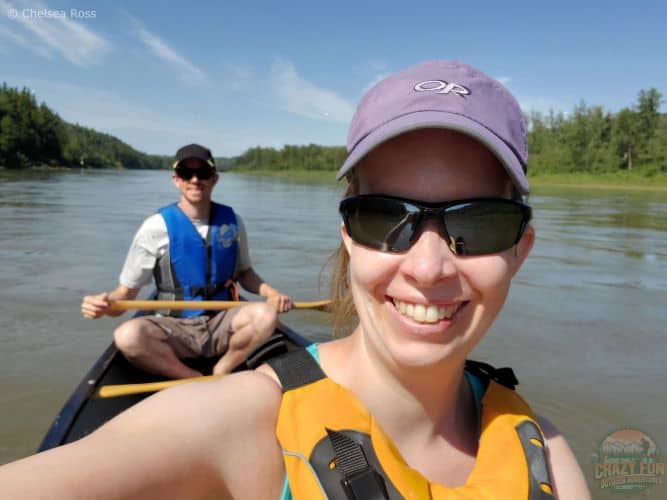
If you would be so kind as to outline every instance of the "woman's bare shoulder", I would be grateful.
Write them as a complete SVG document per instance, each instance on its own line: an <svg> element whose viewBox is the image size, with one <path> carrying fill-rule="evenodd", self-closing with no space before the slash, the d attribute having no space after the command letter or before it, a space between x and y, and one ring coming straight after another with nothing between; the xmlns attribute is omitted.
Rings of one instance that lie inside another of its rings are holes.
<svg viewBox="0 0 667 500"><path fill-rule="evenodd" d="M260 438L268 433L273 437L282 395L280 385L263 373L248 371L229 375L219 380L208 382L195 382L176 387L155 396L146 401L146 407L139 405L130 409L137 415L128 414L126 421L118 422L118 425L131 426L153 415L167 415L160 418L166 427L175 427L177 432L190 432L193 438L200 436L202 442L209 442L208 451L217 452L218 442L225 441L219 446L225 454L233 445L245 446L256 438ZM188 426L192 422L197 422L197 426Z"/></svg>
<svg viewBox="0 0 667 500"><path fill-rule="evenodd" d="M565 438L549 420L541 416L536 416L545 436L550 475L553 483L555 496L561 499L586 500L591 498L583 473L572 451Z"/></svg>

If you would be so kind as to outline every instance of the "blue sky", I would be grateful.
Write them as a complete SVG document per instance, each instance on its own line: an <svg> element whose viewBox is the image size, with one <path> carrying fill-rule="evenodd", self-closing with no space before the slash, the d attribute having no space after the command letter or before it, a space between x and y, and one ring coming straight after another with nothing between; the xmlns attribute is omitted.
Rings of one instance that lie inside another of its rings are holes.
<svg viewBox="0 0 667 500"><path fill-rule="evenodd" d="M655 87L667 98L667 3L655 1L558 2L362 1L187 2L179 5L163 2L117 0L113 2L0 0L0 80L12 86L26 86L65 119L112 134L143 151L171 155L181 145L194 141L209 145L216 156L233 156L255 145L279 147L286 144L344 145L347 124L363 91L383 76L428 59L459 59L501 80L517 98L525 111L570 111L580 100L615 111L634 102L640 89Z"/></svg>

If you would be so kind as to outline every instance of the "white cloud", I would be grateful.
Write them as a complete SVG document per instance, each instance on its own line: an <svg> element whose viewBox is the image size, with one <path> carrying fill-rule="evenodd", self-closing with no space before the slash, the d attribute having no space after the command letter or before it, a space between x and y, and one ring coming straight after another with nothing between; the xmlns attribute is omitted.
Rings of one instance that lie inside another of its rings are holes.
<svg viewBox="0 0 667 500"><path fill-rule="evenodd" d="M0 25L0 37L22 47L26 48L30 48L32 45L21 35L5 26ZM50 56L50 53L46 52L44 54Z"/></svg>
<svg viewBox="0 0 667 500"><path fill-rule="evenodd" d="M0 38L3 38L14 44L30 50L43 57L50 59L52 59L53 55L46 47L29 42L23 35L7 27L0 25ZM6 53L6 46L3 46L2 48Z"/></svg>
<svg viewBox="0 0 667 500"><path fill-rule="evenodd" d="M561 99L545 96L538 96L520 95L513 93L521 108L524 113L538 112L543 114L547 114L551 111L557 112L561 112L570 106ZM508 76L496 76L495 79L503 85L507 87L513 79ZM567 111L563 113L567 116Z"/></svg>
<svg viewBox="0 0 667 500"><path fill-rule="evenodd" d="M496 80L500 82L503 86L507 86L511 80L511 77L507 76L498 76L500 77L496 77Z"/></svg>
<svg viewBox="0 0 667 500"><path fill-rule="evenodd" d="M386 72L388 68L388 64L385 61L381 60L371 60L368 64L369 68L372 70L376 72Z"/></svg>
<svg viewBox="0 0 667 500"><path fill-rule="evenodd" d="M271 86L279 100L279 104L281 108L291 113L309 118L347 124L351 118L354 111L352 104L331 90L320 88L311 82L298 75L294 66L291 62L283 60L276 60L273 65L270 76Z"/></svg>
<svg viewBox="0 0 667 500"><path fill-rule="evenodd" d="M69 19L68 15L61 16L39 17L30 15L30 11L40 10L60 11L60 9L53 9L38 1L34 2L20 1L16 3L11 3L5 0L0 0L0 10L5 18L9 20L8 13L12 9L19 14L10 20L31 35L31 40L27 39L21 34L9 29L2 30L2 35L17 45L27 48L43 57L51 58L53 52L58 53L65 59L78 66L89 66L99 62L101 58L111 47L109 42L80 23Z"/></svg>
<svg viewBox="0 0 667 500"><path fill-rule="evenodd" d="M219 121L209 122L194 117L180 116L175 120L173 115L163 109L156 110L142 103L134 101L111 91L49 80L16 77L11 75L0 75L0 81L10 81L20 87L26 86L35 94L38 102L46 102L49 107L66 121L111 134L143 152L172 155L183 144L195 142L207 145L216 156L228 156L240 154L246 149L260 144L280 147L287 141L280 139L269 141L266 136L254 129L244 130L234 123L227 125Z"/></svg>
<svg viewBox="0 0 667 500"><path fill-rule="evenodd" d="M389 72L384 72L377 74L365 87L364 85L363 91L364 93L369 90L378 83L382 80L391 75L391 73Z"/></svg>
<svg viewBox="0 0 667 500"><path fill-rule="evenodd" d="M173 49L165 42L156 35L149 31L137 20L130 16L135 25L136 32L140 40L150 51L154 56L172 66L180 76L183 82L188 85L195 86L206 84L208 79L204 72Z"/></svg>
<svg viewBox="0 0 667 500"><path fill-rule="evenodd" d="M569 107L566 103L550 97L540 96L516 96L521 108L525 112L536 111L545 114L552 110L556 112L562 111Z"/></svg>
<svg viewBox="0 0 667 500"><path fill-rule="evenodd" d="M376 74L362 89L362 93L365 93L382 80L391 75L391 71L389 71L389 65L385 61L379 60L372 60L368 63L368 67Z"/></svg>

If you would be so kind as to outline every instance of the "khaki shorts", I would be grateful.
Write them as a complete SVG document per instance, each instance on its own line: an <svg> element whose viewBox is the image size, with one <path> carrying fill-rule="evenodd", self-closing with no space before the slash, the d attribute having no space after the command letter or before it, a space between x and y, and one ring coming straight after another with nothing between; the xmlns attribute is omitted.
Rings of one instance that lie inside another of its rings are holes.
<svg viewBox="0 0 667 500"><path fill-rule="evenodd" d="M229 344L229 339L232 332L231 327L232 319L238 311L238 307L219 313L213 316L202 316L191 318L181 318L166 316L146 316L142 318L150 321L163 330L167 335L166 341L172 348L176 354L180 358L219 357L227 351Z"/></svg>

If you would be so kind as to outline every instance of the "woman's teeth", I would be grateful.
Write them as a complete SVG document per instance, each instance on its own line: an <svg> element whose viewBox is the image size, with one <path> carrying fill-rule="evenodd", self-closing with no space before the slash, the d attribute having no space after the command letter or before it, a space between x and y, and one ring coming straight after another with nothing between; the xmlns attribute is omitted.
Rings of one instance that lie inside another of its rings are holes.
<svg viewBox="0 0 667 500"><path fill-rule="evenodd" d="M393 298L394 305L399 312L405 316L415 321L422 323L435 323L443 319L450 319L460 307L461 303L442 305L428 305L408 303Z"/></svg>

